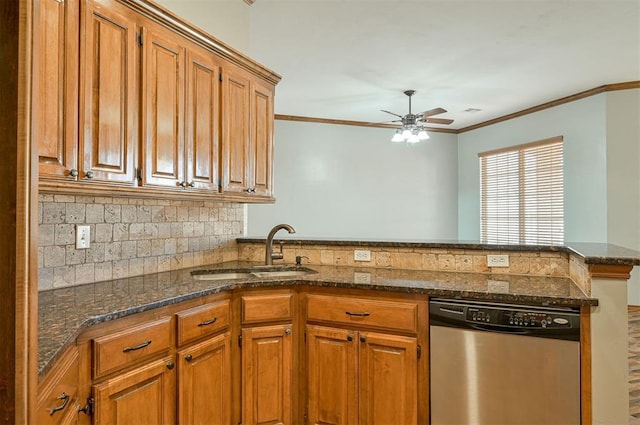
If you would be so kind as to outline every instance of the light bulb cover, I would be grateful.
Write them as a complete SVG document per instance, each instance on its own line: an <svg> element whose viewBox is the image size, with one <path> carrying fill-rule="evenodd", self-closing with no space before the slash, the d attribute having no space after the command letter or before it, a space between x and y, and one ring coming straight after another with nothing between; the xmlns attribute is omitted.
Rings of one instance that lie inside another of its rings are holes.
<svg viewBox="0 0 640 425"><path fill-rule="evenodd" d="M407 140L411 137L412 133L410 129L404 129L404 132L403 130L402 135L403 139Z"/></svg>
<svg viewBox="0 0 640 425"><path fill-rule="evenodd" d="M420 141L419 136L415 134L411 134L411 135L407 141L409 143L416 143Z"/></svg>
<svg viewBox="0 0 640 425"><path fill-rule="evenodd" d="M427 132L426 130L422 129L418 132L418 138L421 140L428 140L430 137Z"/></svg>
<svg viewBox="0 0 640 425"><path fill-rule="evenodd" d="M394 134L392 138L391 137L391 142L403 142L404 140L403 135L402 137L402 132L401 130L397 130Z"/></svg>

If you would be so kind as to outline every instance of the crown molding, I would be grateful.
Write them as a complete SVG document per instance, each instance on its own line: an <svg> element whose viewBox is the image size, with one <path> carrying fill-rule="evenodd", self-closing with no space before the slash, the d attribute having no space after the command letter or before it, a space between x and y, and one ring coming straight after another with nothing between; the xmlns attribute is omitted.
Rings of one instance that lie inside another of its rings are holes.
<svg viewBox="0 0 640 425"><path fill-rule="evenodd" d="M640 81L633 81L629 82L617 83L604 85L538 105L490 120L459 129L450 129L425 127L429 132L442 133L459 134L519 117L568 103L605 92L633 89L640 89ZM395 129L400 128L400 126L389 124L333 119L311 117L291 115L274 114L276 120L305 122L329 124L368 127Z"/></svg>

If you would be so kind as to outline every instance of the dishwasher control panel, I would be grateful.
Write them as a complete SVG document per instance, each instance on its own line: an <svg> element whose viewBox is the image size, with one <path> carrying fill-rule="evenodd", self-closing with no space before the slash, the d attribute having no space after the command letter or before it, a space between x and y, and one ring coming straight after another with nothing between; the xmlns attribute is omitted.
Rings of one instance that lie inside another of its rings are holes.
<svg viewBox="0 0 640 425"><path fill-rule="evenodd" d="M576 308L524 306L520 305L436 299L430 301L430 310L429 315L431 325L448 326L480 330L513 332L522 334L549 335L572 335L572 339L579 338L580 320L580 311Z"/></svg>
<svg viewBox="0 0 640 425"><path fill-rule="evenodd" d="M542 312L513 309L495 309L484 307L478 307L468 306L466 310L466 320L470 322L491 324L496 325L538 328L557 327L562 328L571 327L571 321L565 315L552 312Z"/></svg>

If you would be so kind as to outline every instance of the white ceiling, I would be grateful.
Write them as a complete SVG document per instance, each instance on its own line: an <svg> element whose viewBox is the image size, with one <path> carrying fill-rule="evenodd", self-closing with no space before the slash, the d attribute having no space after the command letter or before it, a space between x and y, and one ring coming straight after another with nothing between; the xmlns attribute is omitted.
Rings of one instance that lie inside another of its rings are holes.
<svg viewBox="0 0 640 425"><path fill-rule="evenodd" d="M394 118L379 110L386 109L403 115L408 112L408 100L402 92L407 89L418 90L413 99L413 113L441 106L449 111L437 117L455 119L451 126L429 126L459 129L606 84L640 80L640 0L493 0L257 0L250 8L250 56L284 77L276 90L276 113L320 118L379 122ZM464 112L469 108L478 108L481 112Z"/></svg>

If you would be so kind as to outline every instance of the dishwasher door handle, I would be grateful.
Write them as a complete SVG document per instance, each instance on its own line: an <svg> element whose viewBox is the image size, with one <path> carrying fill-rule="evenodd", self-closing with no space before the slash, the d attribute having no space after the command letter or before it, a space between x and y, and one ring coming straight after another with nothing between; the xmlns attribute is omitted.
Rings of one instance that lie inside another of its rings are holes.
<svg viewBox="0 0 640 425"><path fill-rule="evenodd" d="M486 332L491 332L507 334L522 335L526 335L532 333L528 329L516 328L517 329L509 328L499 328L486 325L474 324L468 325L473 329Z"/></svg>

